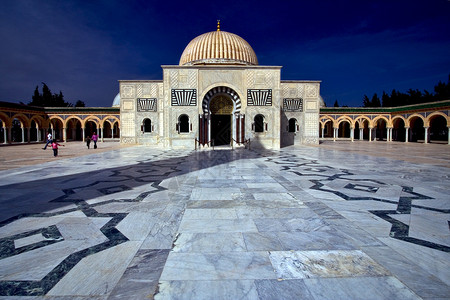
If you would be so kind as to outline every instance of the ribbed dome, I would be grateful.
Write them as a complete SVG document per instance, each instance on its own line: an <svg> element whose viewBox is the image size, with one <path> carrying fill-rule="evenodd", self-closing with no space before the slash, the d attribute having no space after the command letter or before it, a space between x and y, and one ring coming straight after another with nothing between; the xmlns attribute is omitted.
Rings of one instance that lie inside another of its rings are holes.
<svg viewBox="0 0 450 300"><path fill-rule="evenodd" d="M193 39L186 47L180 59L179 65L219 64L258 65L258 61L255 53L250 45L243 39L237 35L227 32L218 30L203 34Z"/></svg>

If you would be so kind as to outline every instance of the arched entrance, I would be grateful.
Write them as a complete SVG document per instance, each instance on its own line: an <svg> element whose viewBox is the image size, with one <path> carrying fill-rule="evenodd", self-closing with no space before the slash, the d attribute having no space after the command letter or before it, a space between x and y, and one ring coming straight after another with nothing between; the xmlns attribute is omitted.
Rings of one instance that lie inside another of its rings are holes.
<svg viewBox="0 0 450 300"><path fill-rule="evenodd" d="M211 99L209 107L211 114L211 140L214 140L214 146L229 145L231 141L232 123L233 102L228 95L217 95Z"/></svg>
<svg viewBox="0 0 450 300"><path fill-rule="evenodd" d="M214 145L229 145L233 140L238 143L243 143L245 140L245 115L240 114L241 106L241 101L239 95L231 88L223 86L211 88L205 95L202 102L202 108L203 114L199 115L199 143L204 145L214 141Z"/></svg>

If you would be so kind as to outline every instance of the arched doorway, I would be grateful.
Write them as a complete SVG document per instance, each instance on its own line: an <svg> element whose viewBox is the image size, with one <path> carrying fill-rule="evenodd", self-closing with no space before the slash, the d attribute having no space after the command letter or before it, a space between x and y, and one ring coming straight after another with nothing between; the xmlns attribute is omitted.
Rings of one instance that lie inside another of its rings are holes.
<svg viewBox="0 0 450 300"><path fill-rule="evenodd" d="M349 121L345 120L344 120L339 123L338 136L340 138L350 138L350 125Z"/></svg>
<svg viewBox="0 0 450 300"><path fill-rule="evenodd" d="M439 115L435 115L430 118L430 122L429 135L430 142L443 142L448 140L448 132L447 121L443 116Z"/></svg>
<svg viewBox="0 0 450 300"><path fill-rule="evenodd" d="M203 114L199 114L199 123L198 140L201 145L205 145L208 144L214 140L216 145L229 145L233 139L237 143L244 143L245 139L245 115L241 113L241 101L238 93L229 87L223 86L218 86L211 89L203 96L202 107Z"/></svg>
<svg viewBox="0 0 450 300"><path fill-rule="evenodd" d="M424 123L422 119L422 118L415 116L411 118L410 123L410 133L409 138L411 142L425 141L424 140L424 135L425 137L424 128Z"/></svg>
<svg viewBox="0 0 450 300"><path fill-rule="evenodd" d="M212 98L209 104L209 109L211 113L211 140L214 140L214 146L225 145L229 145L231 141L232 123L233 102L228 95L217 95Z"/></svg>
<svg viewBox="0 0 450 300"><path fill-rule="evenodd" d="M399 118L393 120L393 125L392 140L397 141L405 142L406 134L405 123L403 119Z"/></svg>

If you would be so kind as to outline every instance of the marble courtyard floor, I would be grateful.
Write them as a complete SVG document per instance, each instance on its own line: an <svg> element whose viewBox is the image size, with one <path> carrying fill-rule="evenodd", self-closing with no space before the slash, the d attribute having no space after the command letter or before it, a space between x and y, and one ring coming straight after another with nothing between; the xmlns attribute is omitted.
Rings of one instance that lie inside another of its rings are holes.
<svg viewBox="0 0 450 300"><path fill-rule="evenodd" d="M53 159L50 152L40 150L42 145L0 147L0 283L0 299L391 299L450 299L450 146L374 142L326 142L322 145L289 147L277 151L265 150L226 149L213 151L159 150L141 146L121 147L114 143L102 143L98 152L88 151L75 142L61 149L61 157ZM26 157L33 157L34 163L26 163Z"/></svg>

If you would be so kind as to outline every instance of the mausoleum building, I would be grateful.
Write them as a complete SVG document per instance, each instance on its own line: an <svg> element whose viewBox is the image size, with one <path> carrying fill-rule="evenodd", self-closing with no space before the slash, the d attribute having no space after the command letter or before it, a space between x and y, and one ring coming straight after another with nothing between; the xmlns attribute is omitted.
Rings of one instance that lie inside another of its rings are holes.
<svg viewBox="0 0 450 300"><path fill-rule="evenodd" d="M178 65L163 65L163 80L120 80L120 99L115 100L120 106L121 134L120 143L153 145L168 148L193 148L197 146L242 144L251 140L252 147L261 147L275 149L288 145L307 143L308 144L319 144L319 110L323 102L320 96L320 81L306 81L302 80L284 81L280 80L281 66L261 66L253 49L244 39L232 33L221 31L219 23L216 31L205 33L195 38L187 45L182 54Z"/></svg>

